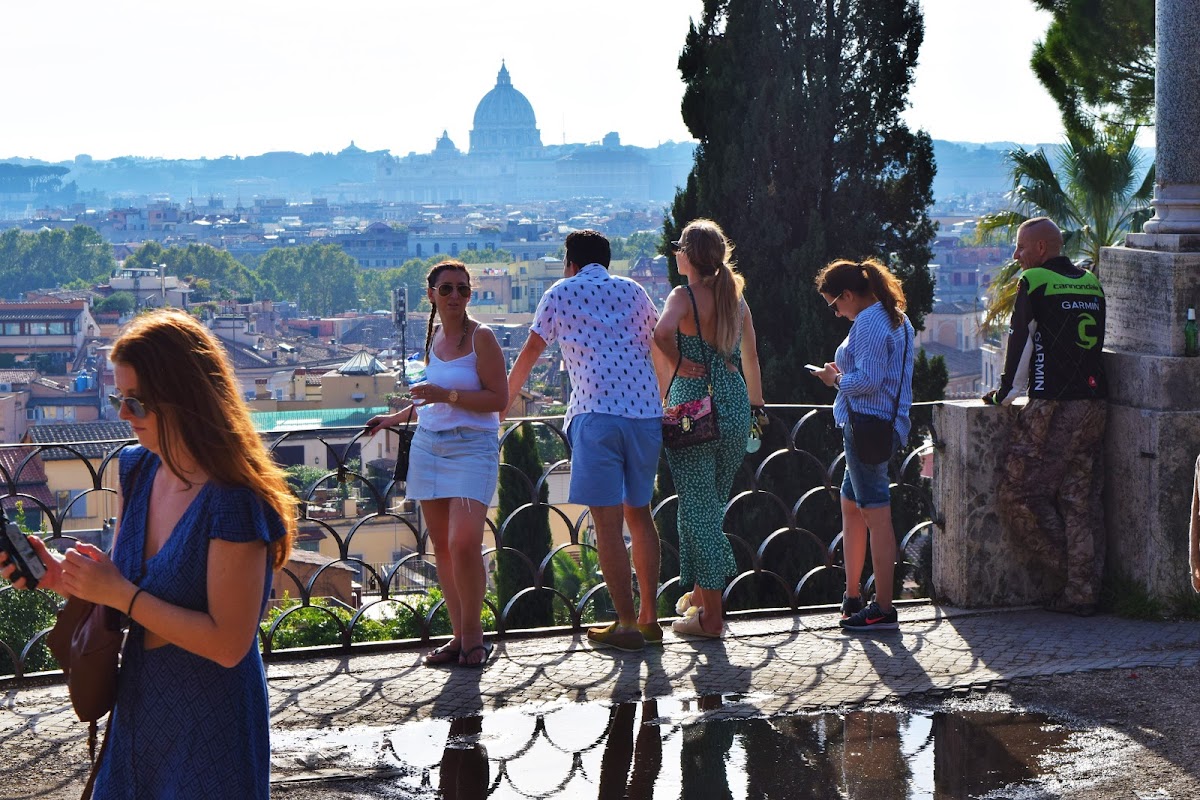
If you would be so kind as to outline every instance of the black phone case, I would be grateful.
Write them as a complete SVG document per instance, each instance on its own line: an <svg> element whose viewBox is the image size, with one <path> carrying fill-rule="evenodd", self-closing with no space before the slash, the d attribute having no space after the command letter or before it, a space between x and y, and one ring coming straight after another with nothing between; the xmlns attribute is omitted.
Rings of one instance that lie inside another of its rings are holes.
<svg viewBox="0 0 1200 800"><path fill-rule="evenodd" d="M24 535L15 523L8 522L0 513L0 550L6 553L9 562L17 568L12 577L13 581L20 576L24 578L28 589L36 588L41 578L45 576L45 566Z"/></svg>

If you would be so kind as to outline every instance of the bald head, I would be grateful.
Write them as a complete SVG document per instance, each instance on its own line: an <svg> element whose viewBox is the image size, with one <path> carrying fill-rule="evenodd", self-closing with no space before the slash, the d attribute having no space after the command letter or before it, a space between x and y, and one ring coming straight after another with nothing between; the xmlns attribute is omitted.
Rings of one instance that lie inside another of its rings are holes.
<svg viewBox="0 0 1200 800"><path fill-rule="evenodd" d="M1018 229L1016 246L1012 257L1020 263L1023 268L1027 269L1040 266L1047 261L1060 255L1063 247L1063 238L1060 228L1048 217L1040 217L1025 221Z"/></svg>

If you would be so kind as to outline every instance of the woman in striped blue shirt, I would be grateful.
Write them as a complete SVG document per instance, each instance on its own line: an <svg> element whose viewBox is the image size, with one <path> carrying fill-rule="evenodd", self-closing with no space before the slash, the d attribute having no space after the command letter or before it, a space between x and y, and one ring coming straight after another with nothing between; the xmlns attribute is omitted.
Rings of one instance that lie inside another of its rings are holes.
<svg viewBox="0 0 1200 800"><path fill-rule="evenodd" d="M898 629L898 617L892 605L894 569L897 547L891 518L888 459L878 464L864 464L855 451L851 415L863 415L891 421L892 454L907 437L910 429L909 411L912 401L913 329L905 314L906 302L901 284L879 261L869 259L859 262L840 260L827 265L816 277L816 288L835 315L851 320L850 332L836 350L835 360L813 374L838 391L834 405L834 420L843 431L846 468L841 490L841 502L846 589L841 610L843 630ZM860 582L865 562L869 530L875 583L875 600L864 607Z"/></svg>

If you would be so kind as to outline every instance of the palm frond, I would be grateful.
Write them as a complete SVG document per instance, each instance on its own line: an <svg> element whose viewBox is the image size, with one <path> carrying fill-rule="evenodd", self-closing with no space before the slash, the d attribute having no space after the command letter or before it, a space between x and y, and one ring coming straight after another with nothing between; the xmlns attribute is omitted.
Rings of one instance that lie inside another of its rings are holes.
<svg viewBox="0 0 1200 800"><path fill-rule="evenodd" d="M1001 266L990 285L984 317L981 328L990 329L1007 322L1015 304L1021 270L1020 264L1015 259L1011 259Z"/></svg>

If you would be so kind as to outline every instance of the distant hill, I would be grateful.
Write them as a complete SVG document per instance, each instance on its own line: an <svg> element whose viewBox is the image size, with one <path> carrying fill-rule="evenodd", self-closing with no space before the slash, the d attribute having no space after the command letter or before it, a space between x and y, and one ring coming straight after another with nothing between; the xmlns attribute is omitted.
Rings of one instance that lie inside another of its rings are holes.
<svg viewBox="0 0 1200 800"><path fill-rule="evenodd" d="M1060 143L1025 144L1006 141L1002 142L975 143L934 140L934 152L937 169L934 185L935 200L942 201L955 196L967 196L984 193L1005 192L1012 188L1004 153L1019 147L1029 150L1042 149L1052 152ZM1154 152L1153 148L1139 148L1146 168L1153 163Z"/></svg>
<svg viewBox="0 0 1200 800"><path fill-rule="evenodd" d="M388 151L366 152L352 145L339 153L314 153L272 152L250 157L179 160L125 156L101 162L82 155L73 161L54 163L27 158L0 159L0 209L21 210L33 205L65 205L77 200L101 207L106 199L116 204L138 197L169 196L178 202L189 196L199 198L212 194L235 197L273 196L296 200L349 188L355 196L367 199L372 195L377 165ZM1003 154L1019 144L1011 142L976 143L933 140L937 171L933 186L935 202L981 194L1006 192L1011 186ZM1146 164L1153 162L1154 150L1142 150ZM1057 147L1053 144L1019 145L1028 149Z"/></svg>

